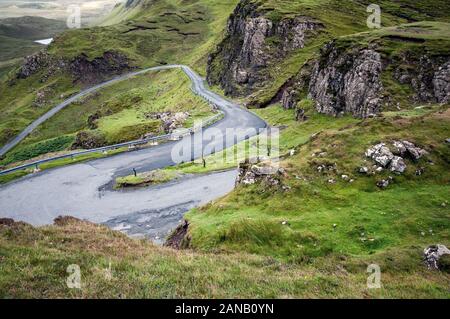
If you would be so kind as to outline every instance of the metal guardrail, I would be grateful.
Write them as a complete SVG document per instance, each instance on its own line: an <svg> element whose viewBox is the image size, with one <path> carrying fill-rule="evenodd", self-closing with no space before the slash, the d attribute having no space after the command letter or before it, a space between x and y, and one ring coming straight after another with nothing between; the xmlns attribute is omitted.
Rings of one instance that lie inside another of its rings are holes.
<svg viewBox="0 0 450 319"><path fill-rule="evenodd" d="M122 147L143 145L151 142L155 142L163 140L178 140L197 131L213 124L219 120L220 118L224 116L224 112L217 108L217 105L207 96L198 92L191 86L191 90L194 94L199 96L213 105L213 109L218 111L219 113L203 121L200 126L195 126L191 128L182 130L178 130L172 133L143 139L126 142L94 149L86 150L63 155L41 160L0 171L0 176L3 175L33 167L37 167L41 164L63 159L72 158L83 155L117 149Z"/></svg>
<svg viewBox="0 0 450 319"><path fill-rule="evenodd" d="M117 144L73 153L63 155L41 160L0 171L0 175L3 175L33 167L37 167L41 164L63 159L72 158L83 155L113 150L124 147L137 146L159 141L164 140L178 140L185 136L189 135L195 132L216 122L224 115L223 112L217 114L203 121L202 120L202 125L193 127L188 129L178 130L172 133L138 140L127 142Z"/></svg>

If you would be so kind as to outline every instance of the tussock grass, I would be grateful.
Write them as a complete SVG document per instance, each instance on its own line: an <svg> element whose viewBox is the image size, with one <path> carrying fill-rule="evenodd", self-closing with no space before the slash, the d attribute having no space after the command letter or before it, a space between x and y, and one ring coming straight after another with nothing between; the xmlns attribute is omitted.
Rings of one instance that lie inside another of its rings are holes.
<svg viewBox="0 0 450 319"><path fill-rule="evenodd" d="M180 251L154 246L149 242L130 239L124 235L101 226L71 219L62 219L57 225L37 228L22 224L15 224L11 226L0 226L0 273L0 297L5 298L11 297L34 298L249 298L288 298L349 297L362 298L397 297L401 298L424 297L447 298L448 276L438 272L429 272L423 268L415 268L418 250L415 246L362 258L336 254L321 258L304 265L241 252L227 253L218 251L207 253L188 250ZM382 271L382 289L367 289L367 265L374 260L381 262ZM81 289L70 289L66 287L67 267L72 264L79 265L81 272ZM398 269L406 270L398 276Z"/></svg>

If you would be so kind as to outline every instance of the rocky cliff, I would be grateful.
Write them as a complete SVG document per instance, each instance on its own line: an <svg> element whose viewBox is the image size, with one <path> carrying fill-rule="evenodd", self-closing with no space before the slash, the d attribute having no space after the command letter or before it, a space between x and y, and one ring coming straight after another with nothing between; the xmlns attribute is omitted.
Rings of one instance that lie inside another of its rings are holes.
<svg viewBox="0 0 450 319"><path fill-rule="evenodd" d="M320 22L312 18L305 16L288 17L280 20L272 20L265 15L266 12L258 7L258 3L248 0L242 0L229 19L225 38L220 44L215 52L211 54L208 61L207 78L210 85L219 85L224 89L225 93L233 96L246 95L267 84L270 79L268 68L294 51L303 48L309 39L324 27Z"/></svg>
<svg viewBox="0 0 450 319"><path fill-rule="evenodd" d="M395 62L400 67L396 69L393 76L399 83L409 85L415 92L413 98L415 102L450 103L450 56L445 56L441 55L437 56L430 55L425 52L421 54L414 54L407 52L399 57Z"/></svg>
<svg viewBox="0 0 450 319"><path fill-rule="evenodd" d="M321 113L336 115L343 113L349 113L359 117L366 117L372 114L378 113L381 107L383 86L381 80L382 65L381 56L376 50L367 48L363 49L355 49L349 52L337 48L333 42L326 46L322 52L319 60L315 62L309 85L309 97L315 101L317 111Z"/></svg>
<svg viewBox="0 0 450 319"><path fill-rule="evenodd" d="M98 82L113 75L118 74L126 70L131 69L130 61L126 56L118 52L112 51L104 52L102 56L90 60L84 53L70 60L51 55L45 51L41 51L33 55L26 57L24 62L17 74L17 78L24 79L42 72L41 82L45 82L49 77L58 72L65 72L69 73L75 82L79 82L89 84Z"/></svg>
<svg viewBox="0 0 450 319"><path fill-rule="evenodd" d="M450 103L450 55L449 51L433 52L426 43L408 39L403 41L416 41L415 45L405 47L393 52L392 48L395 42L377 38L364 44L340 39L331 41L322 48L317 58L310 61L299 71L298 75L289 80L280 90L272 102L281 102L284 108L291 109L296 108L298 102L308 97L314 101L316 110L321 113L332 115L351 114L356 117L365 118L376 114L394 105L398 107L401 99L406 100L404 107L408 107L422 103ZM413 93L407 95L402 90Z"/></svg>
<svg viewBox="0 0 450 319"><path fill-rule="evenodd" d="M381 31L368 29L366 25L337 26L335 19L347 20L346 9L332 1L326 3L333 8L334 19L327 15L325 5L312 8L304 4L295 7L284 4L277 6L268 1L241 0L228 21L224 39L209 57L207 71L207 79L210 85L219 85L227 95L248 97L249 105L260 107L280 102L287 109L296 109L299 101L307 98L314 101L317 112L337 116L345 113L362 118L374 115L385 109L407 108L422 103L449 103L450 52L447 23L423 22L403 25L395 28L386 28ZM408 10L403 8L394 12L388 11L384 13L400 23L416 21ZM359 20L364 22L367 17L365 6L357 3L349 3ZM417 12L426 13L427 19L432 20L439 15L438 10L431 12L427 8L418 7Z"/></svg>

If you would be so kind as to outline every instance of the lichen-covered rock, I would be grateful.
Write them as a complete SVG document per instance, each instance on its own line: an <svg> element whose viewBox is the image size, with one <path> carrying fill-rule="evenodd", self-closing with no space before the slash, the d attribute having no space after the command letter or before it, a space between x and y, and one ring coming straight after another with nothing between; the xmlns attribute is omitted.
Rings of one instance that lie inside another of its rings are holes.
<svg viewBox="0 0 450 319"><path fill-rule="evenodd" d="M389 165L390 170L395 173L400 174L404 173L407 167L407 166L405 163L403 158L398 156L394 156L391 161Z"/></svg>
<svg viewBox="0 0 450 319"><path fill-rule="evenodd" d="M428 268L431 269L439 270L439 261L442 257L446 255L450 255L450 251L446 246L439 244L435 245L432 245L424 249L424 260Z"/></svg>
<svg viewBox="0 0 450 319"><path fill-rule="evenodd" d="M400 141L395 141L392 143L394 147L394 152L396 155L405 156L407 152L407 149L405 145Z"/></svg>
<svg viewBox="0 0 450 319"><path fill-rule="evenodd" d="M393 145L395 149L394 153L395 153L403 157L407 157L408 156L412 159L416 161L420 159L424 156L428 154L429 153L425 150L417 146L413 143L405 140L402 141L395 141L394 140Z"/></svg>
<svg viewBox="0 0 450 319"><path fill-rule="evenodd" d="M263 182L269 186L281 186L283 190L287 190L289 187L283 187L282 178L285 174L284 170L274 163L267 161L262 162L255 158L253 159L248 159L240 163L238 169L238 175L236 181L236 185L249 185L258 183Z"/></svg>
<svg viewBox="0 0 450 319"><path fill-rule="evenodd" d="M392 141L393 151L384 143L380 143L369 148L365 153L366 157L371 158L374 162L381 166L374 165L375 171L380 173L384 168L388 168L392 172L399 174L404 173L407 167L404 159L408 157L415 161L417 161L428 153L427 151L406 140L401 141ZM359 173L368 174L368 167L361 167ZM424 169L422 168L416 172L416 175L421 176Z"/></svg>
<svg viewBox="0 0 450 319"><path fill-rule="evenodd" d="M383 167L387 167L394 157L394 155L386 145L385 143L381 143L371 147L366 151L365 155L370 158Z"/></svg>
<svg viewBox="0 0 450 319"><path fill-rule="evenodd" d="M17 78L24 79L40 72L42 72L41 82L45 82L50 77L58 72L68 72L73 78L75 82L87 83L89 84L98 82L112 75L119 74L125 70L131 69L127 56L115 51L105 51L102 56L90 60L84 53L72 59L67 59L54 56L43 50L33 55L26 57L23 64L17 74Z"/></svg>
<svg viewBox="0 0 450 319"><path fill-rule="evenodd" d="M316 103L316 108L318 112L335 116L340 114L349 113L356 117L364 118L379 112L381 108L383 86L381 80L382 65L381 56L378 52L373 49L356 49L349 52L336 46L334 42L331 42L322 49L321 57L315 64L311 76L311 80L309 86L309 97L313 99Z"/></svg>
<svg viewBox="0 0 450 319"><path fill-rule="evenodd" d="M409 84L415 93L414 98L415 102L449 103L450 99L450 58L447 56L430 56L426 53L420 54L416 54L407 52L399 58L399 61L392 61L392 63L400 65L394 72L394 79L403 84Z"/></svg>
<svg viewBox="0 0 450 319"><path fill-rule="evenodd" d="M308 39L315 35L317 30L323 28L323 24L311 18L303 16L289 17L275 22L265 16L265 11L259 9L259 3L247 0L242 0L238 5L229 19L224 40L220 43L216 51L209 56L207 71L207 80L209 84L219 84L224 89L225 93L234 96L245 94L249 94L256 89L265 86L270 79L267 71L267 67L285 57L294 50L303 48Z"/></svg>
<svg viewBox="0 0 450 319"><path fill-rule="evenodd" d="M432 81L434 92L434 96L437 102L442 103L450 103L450 60L448 62L439 67L435 73Z"/></svg>

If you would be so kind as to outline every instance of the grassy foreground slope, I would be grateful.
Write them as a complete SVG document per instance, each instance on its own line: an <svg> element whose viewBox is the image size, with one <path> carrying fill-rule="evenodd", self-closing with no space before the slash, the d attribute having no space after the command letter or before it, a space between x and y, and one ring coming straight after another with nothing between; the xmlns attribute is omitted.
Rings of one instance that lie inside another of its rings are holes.
<svg viewBox="0 0 450 319"><path fill-rule="evenodd" d="M153 246L150 242L133 240L118 232L112 231L105 227L69 219L62 219L54 226L35 228L24 224L0 225L0 297L45 298L197 298L291 298L346 297L365 298L388 297L406 298L411 297L448 297L449 277L439 272L430 272L422 268L411 268L412 253L398 255L395 251L363 257L356 256L319 258L305 265L277 260L273 258L239 252L235 253L178 251ZM382 289L367 289L367 266L374 260L383 260ZM70 273L66 272L68 265L79 265L81 272L81 289L67 289L66 281ZM399 268L404 271L398 276Z"/></svg>

